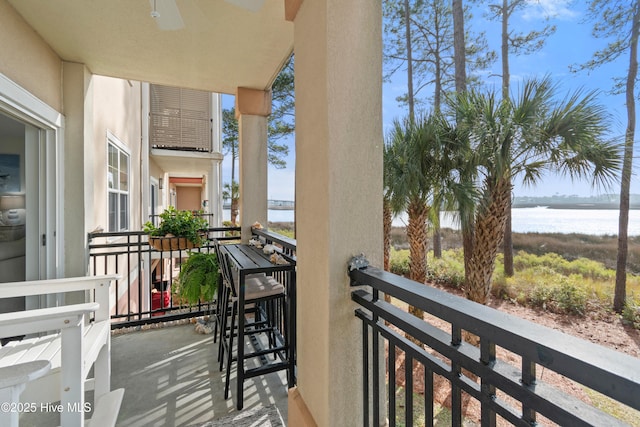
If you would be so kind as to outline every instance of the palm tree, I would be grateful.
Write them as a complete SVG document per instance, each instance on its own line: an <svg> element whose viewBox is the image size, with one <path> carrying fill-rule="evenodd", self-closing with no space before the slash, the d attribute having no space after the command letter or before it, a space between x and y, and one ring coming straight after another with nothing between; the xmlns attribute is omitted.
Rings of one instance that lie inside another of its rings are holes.
<svg viewBox="0 0 640 427"><path fill-rule="evenodd" d="M525 82L519 94L506 99L498 99L496 92L482 93L473 90L459 95L454 100L452 114L458 118L458 130L473 152L473 173L466 176L476 187L480 197L474 209L460 211L463 227L469 235L465 253L465 292L468 299L485 304L488 300L495 261L503 236L514 178L522 178L526 184L535 184L546 171L558 172L574 179L590 178L594 187L610 185L615 179L620 168L619 146L603 140L607 116L605 109L596 102L596 93L578 90L560 101L557 96L557 87L547 78Z"/></svg>
<svg viewBox="0 0 640 427"><path fill-rule="evenodd" d="M237 220L239 209L239 185L237 181L232 181L232 183L228 183L224 184L223 197L224 200L230 200L231 205L230 208L230 217L232 225L237 225Z"/></svg>
<svg viewBox="0 0 640 427"><path fill-rule="evenodd" d="M423 160L424 143L426 139L422 137L424 130L421 124L424 120L420 118L416 121L409 117L401 121L395 120L391 131L388 136L385 160L385 169L386 173L389 205L394 213L406 211L408 215L408 224L406 229L410 250L409 262L411 279L420 283L426 283L427 222L429 211L429 199L431 195L431 187L426 164ZM423 311L414 307L410 306L409 312L422 319Z"/></svg>
<svg viewBox="0 0 640 427"><path fill-rule="evenodd" d="M427 278L427 265L426 258L428 245L427 226L434 194L440 195L438 202L450 200L449 194L458 190L459 185L454 183L456 176L452 171L454 167L452 162L458 159L458 139L452 137L453 129L442 115L437 113L415 119L407 118L402 121L396 120L388 136L385 148L384 161L385 202L388 208L387 215L406 211L408 215L407 234L410 250L409 262L411 279L420 283L425 283ZM418 317L422 317L422 311L410 306L410 312Z"/></svg>

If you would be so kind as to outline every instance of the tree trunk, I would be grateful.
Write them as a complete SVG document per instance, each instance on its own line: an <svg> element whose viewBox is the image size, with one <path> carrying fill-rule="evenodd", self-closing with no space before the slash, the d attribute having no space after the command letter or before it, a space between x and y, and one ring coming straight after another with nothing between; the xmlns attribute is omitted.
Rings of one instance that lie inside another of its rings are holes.
<svg viewBox="0 0 640 427"><path fill-rule="evenodd" d="M503 0L502 11L501 53L502 57L502 96L504 100L509 99L510 93L509 45L508 19L509 21L508 0ZM510 277L514 276L512 233L511 194L509 194L508 207L503 240L504 268L505 276Z"/></svg>
<svg viewBox="0 0 640 427"><path fill-rule="evenodd" d="M509 96L510 76L509 63L509 42L508 21L509 17L508 4L508 0L503 0L502 8L501 39L501 54L502 76L502 93L503 99L507 99Z"/></svg>
<svg viewBox="0 0 640 427"><path fill-rule="evenodd" d="M384 199L383 204L383 244L384 258L383 267L385 271L390 271L390 238L392 222L392 213L391 208L388 201Z"/></svg>
<svg viewBox="0 0 640 427"><path fill-rule="evenodd" d="M440 56L440 52L436 50L435 54L435 58L434 87L434 110L435 114L440 113L441 109L442 99L442 64L441 66L442 59Z"/></svg>
<svg viewBox="0 0 640 427"><path fill-rule="evenodd" d="M238 195L234 195L231 200L230 215L231 222L233 226L237 226L237 219L239 211L238 204L239 204L239 200L237 196Z"/></svg>
<svg viewBox="0 0 640 427"><path fill-rule="evenodd" d="M441 231L439 218L440 212L439 208L435 207L436 211L434 216L433 225L433 246L434 258L440 259L442 256Z"/></svg>
<svg viewBox="0 0 640 427"><path fill-rule="evenodd" d="M464 13L462 0L452 0L452 7L454 31L454 54L455 76L455 87L457 93L466 92L466 54L465 41L464 18Z"/></svg>
<svg viewBox="0 0 640 427"><path fill-rule="evenodd" d="M464 289L470 289L470 272L472 268L471 261L471 257L473 253L474 241L474 229L473 224L465 226L463 223L462 230L462 243L463 247L464 269L465 274L464 279Z"/></svg>
<svg viewBox="0 0 640 427"><path fill-rule="evenodd" d="M487 204L481 208L476 217L474 232L474 242L467 281L468 286L465 290L467 298L484 305L488 302L490 294L492 277L499 246L503 238L509 197L511 190L511 185L508 179L501 179L496 184L494 188L489 190Z"/></svg>
<svg viewBox="0 0 640 427"><path fill-rule="evenodd" d="M452 9L454 33L454 69L455 89L458 94L462 93L466 91L466 55L464 25L464 12L462 0L452 0ZM469 269L469 263L472 252L474 238L473 237L473 227L470 223L462 226L464 259L465 269L465 282L468 281L467 277Z"/></svg>
<svg viewBox="0 0 640 427"><path fill-rule="evenodd" d="M407 235L410 248L410 256L409 260L410 272L410 278L415 281L424 284L427 276L426 266L427 234L427 222L429 210L428 206L422 201L418 200L414 200L409 203L407 211L408 215ZM409 306L409 312L419 318L423 318L424 312L412 306Z"/></svg>
<svg viewBox="0 0 640 427"><path fill-rule="evenodd" d="M442 80L442 71L440 53L436 50L434 81L434 111L437 115L441 110ZM440 206L434 203L433 208L435 211L433 217L433 246L434 258L440 259L442 256L441 233L440 226Z"/></svg>
<svg viewBox="0 0 640 427"><path fill-rule="evenodd" d="M383 201L383 246L384 256L383 267L385 271L390 271L390 238L392 223L392 212L391 207L389 201L385 198ZM385 293L384 298L385 301L391 303L391 297Z"/></svg>
<svg viewBox="0 0 640 427"><path fill-rule="evenodd" d="M513 245L512 236L512 206L511 195L509 195L508 207L506 214L505 228L503 241L504 267L504 273L506 277L512 277L514 274Z"/></svg>
<svg viewBox="0 0 640 427"><path fill-rule="evenodd" d="M628 231L630 186L633 156L633 146L635 134L635 120L636 115L634 91L638 68L637 59L637 47L640 28L640 5L636 1L630 43L630 62L626 85L626 99L628 122L625 137L625 145L622 174L621 183L618 246L614 302L613 307L616 312L622 312L626 304L626 270L628 251Z"/></svg>
<svg viewBox="0 0 640 427"><path fill-rule="evenodd" d="M409 0L404 0L405 16L405 31L406 41L407 63L407 70L408 98L409 116L412 120L415 118L414 107L413 73L412 44L410 20L411 11L409 5Z"/></svg>

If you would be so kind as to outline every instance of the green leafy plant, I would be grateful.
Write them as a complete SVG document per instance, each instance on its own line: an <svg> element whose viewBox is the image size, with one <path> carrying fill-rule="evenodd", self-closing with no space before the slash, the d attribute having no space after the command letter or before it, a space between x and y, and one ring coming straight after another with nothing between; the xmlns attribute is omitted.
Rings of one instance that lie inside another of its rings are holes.
<svg viewBox="0 0 640 427"><path fill-rule="evenodd" d="M623 322L632 326L636 329L640 329L640 302L635 299L633 294L627 298L626 304L622 314L622 318Z"/></svg>
<svg viewBox="0 0 640 427"><path fill-rule="evenodd" d="M143 230L153 237L183 237L190 241L196 246L201 246L205 240L203 232L208 226L207 221L202 217L198 215L194 215L192 211L184 210L177 210L174 206L169 206L164 212L159 215L161 221L158 227L150 221L144 224Z"/></svg>
<svg viewBox="0 0 640 427"><path fill-rule="evenodd" d="M219 269L217 257L215 253L195 252L190 252L188 257L182 264L178 279L177 293L180 297L185 299L189 304L195 304L199 301L207 302L212 300L218 287L219 273Z"/></svg>

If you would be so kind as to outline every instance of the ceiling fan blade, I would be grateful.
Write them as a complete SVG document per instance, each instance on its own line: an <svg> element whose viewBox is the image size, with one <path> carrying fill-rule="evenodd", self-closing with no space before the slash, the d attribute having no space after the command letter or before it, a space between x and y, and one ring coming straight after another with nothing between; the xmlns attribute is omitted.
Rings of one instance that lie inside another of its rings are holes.
<svg viewBox="0 0 640 427"><path fill-rule="evenodd" d="M154 19L159 29L169 31L174 30L178 30L184 27L184 23L175 0L149 0L152 10L151 15Z"/></svg>
<svg viewBox="0 0 640 427"><path fill-rule="evenodd" d="M249 10L253 12L257 12L261 9L264 4L265 0L224 0L229 3L245 9Z"/></svg>

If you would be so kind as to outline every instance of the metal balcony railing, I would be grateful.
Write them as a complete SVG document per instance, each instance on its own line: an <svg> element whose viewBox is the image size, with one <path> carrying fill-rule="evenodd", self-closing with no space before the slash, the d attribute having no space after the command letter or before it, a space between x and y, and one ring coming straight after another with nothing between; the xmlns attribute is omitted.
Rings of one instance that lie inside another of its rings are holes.
<svg viewBox="0 0 640 427"><path fill-rule="evenodd" d="M360 307L355 314L362 321L363 365L364 426L379 426L386 417L392 427L398 422L406 426L413 426L414 419L424 418L426 426L434 425L434 378L442 379L451 392L451 424L458 427L463 423L463 397L476 401L480 408L479 420L482 426L495 426L497 421L519 426L553 423L568 426L610 426L626 424L606 413L545 383L536 373L553 371L581 387L592 389L636 410L640 410L640 359L635 358L527 321L373 267L356 266L350 273L352 285L364 287L353 289L352 298ZM414 363L422 366L424 373L424 412L413 405ZM404 357L404 402L396 402L396 362ZM396 302L408 304L423 310L432 321L418 319L397 306ZM511 363L496 356L496 348L501 348L513 354ZM478 340L478 347L464 341L465 335ZM383 293L392 297L393 304L379 298Z"/></svg>
<svg viewBox="0 0 640 427"><path fill-rule="evenodd" d="M202 316L211 313L216 303L203 301L194 306L185 304L175 298L171 288L174 281L178 276L181 263L188 256L188 252L179 250L159 251L149 245L147 234L141 231L127 232L89 233L89 275L118 274L123 278L114 285L115 306L111 309L112 329ZM236 240L240 238L240 227L219 227L206 229L207 239ZM191 250L210 252L214 247L209 240L204 246Z"/></svg>

